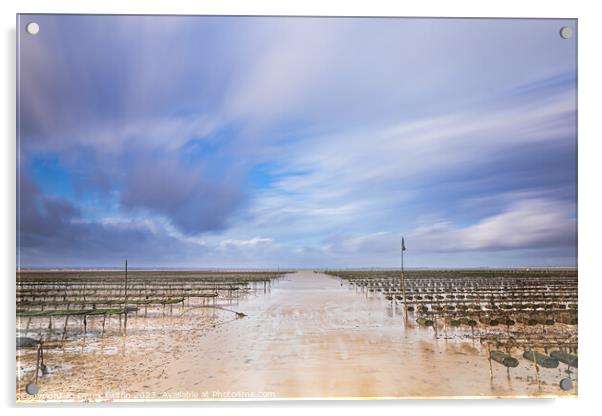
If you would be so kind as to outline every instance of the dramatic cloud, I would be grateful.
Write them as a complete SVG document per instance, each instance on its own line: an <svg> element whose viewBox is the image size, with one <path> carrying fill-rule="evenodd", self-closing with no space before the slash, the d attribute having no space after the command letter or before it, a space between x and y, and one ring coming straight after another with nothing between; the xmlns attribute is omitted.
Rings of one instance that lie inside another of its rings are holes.
<svg viewBox="0 0 602 416"><path fill-rule="evenodd" d="M559 38L558 27L576 23L569 20L377 19L35 15L41 29L39 36L20 35L19 72L19 253L21 266L118 265L126 255L140 266L233 267L342 267L397 266L400 234L404 233L414 254L407 261L414 266L575 264L576 254L576 41ZM19 30L30 20L22 15Z"/></svg>
<svg viewBox="0 0 602 416"><path fill-rule="evenodd" d="M17 208L17 218L19 242L20 247L30 247L34 246L45 245L46 241L61 232L66 227L70 226L72 220L79 216L79 211L72 204L67 201L40 194L38 188L26 175L20 177L18 189Z"/></svg>
<svg viewBox="0 0 602 416"><path fill-rule="evenodd" d="M19 265L29 267L65 267L112 267L120 265L125 258L129 257L134 263L143 263L152 255L156 266L169 266L174 261L186 261L191 255L198 256L202 250L202 246L196 245L196 252L191 251L191 245L183 244L179 239L172 237L162 225L151 220L135 220L131 219L119 221L108 219L101 221L88 221L81 214L70 202L44 194L26 177L21 177L18 196L18 225ZM64 258L69 258L69 263L65 264Z"/></svg>
<svg viewBox="0 0 602 416"><path fill-rule="evenodd" d="M502 212L484 219L473 225L461 228L448 221L440 221L432 220L426 225L418 227L410 236L417 238L416 248L431 251L509 250L534 248L543 249L558 247L574 247L577 241L575 212L573 204L542 198L520 200L513 203Z"/></svg>
<svg viewBox="0 0 602 416"><path fill-rule="evenodd" d="M187 234L197 234L201 232L221 230L226 226L225 222L242 202L242 191L238 183L222 179L212 178L199 167L191 167L187 169L181 165L177 159L162 156L154 157L145 157L137 155L132 162L133 166L127 171L121 191L121 202L124 208L140 208L145 209L152 213L162 214L170 218L174 225Z"/></svg>

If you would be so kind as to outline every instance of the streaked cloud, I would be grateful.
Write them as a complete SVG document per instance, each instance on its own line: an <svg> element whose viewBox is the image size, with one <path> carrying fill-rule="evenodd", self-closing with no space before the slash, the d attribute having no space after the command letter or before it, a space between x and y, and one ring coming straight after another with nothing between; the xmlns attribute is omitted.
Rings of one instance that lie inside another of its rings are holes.
<svg viewBox="0 0 602 416"><path fill-rule="evenodd" d="M557 27L574 23L568 20L378 19L108 16L37 15L44 36L22 37L20 56L20 262L25 266L112 265L124 256L134 257L140 266L321 267L396 266L399 235L404 233L415 256L408 259L410 265L461 265L574 264L576 257L576 42L559 39Z"/></svg>

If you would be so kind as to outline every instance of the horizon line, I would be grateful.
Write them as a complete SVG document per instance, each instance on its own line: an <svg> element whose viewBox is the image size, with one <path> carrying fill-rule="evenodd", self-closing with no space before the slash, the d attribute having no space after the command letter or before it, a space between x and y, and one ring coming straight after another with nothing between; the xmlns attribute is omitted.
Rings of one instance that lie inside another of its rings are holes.
<svg viewBox="0 0 602 416"><path fill-rule="evenodd" d="M383 267L379 266L367 267L261 267L132 267L128 266L128 270L137 271L211 271L289 271L315 270L317 271L340 270L360 270L364 271L377 270L400 270L400 267ZM560 270L578 270L578 266L472 266L442 266L438 267L422 266L404 267L404 270L530 270L528 269L543 270L551 269ZM123 267L119 268L115 267L42 267L27 267L17 268L15 272L42 271L104 271L124 271Z"/></svg>

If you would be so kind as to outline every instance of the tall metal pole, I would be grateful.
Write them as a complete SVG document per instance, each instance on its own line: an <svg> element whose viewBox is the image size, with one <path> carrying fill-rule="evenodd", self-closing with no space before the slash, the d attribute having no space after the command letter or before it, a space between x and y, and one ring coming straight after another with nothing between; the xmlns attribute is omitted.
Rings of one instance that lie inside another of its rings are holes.
<svg viewBox="0 0 602 416"><path fill-rule="evenodd" d="M128 315L127 311L128 305L127 307L128 295L128 263L126 258L125 263L125 275L124 306L124 314L125 312L124 321L124 335L126 334L127 330L127 321Z"/></svg>
<svg viewBox="0 0 602 416"><path fill-rule="evenodd" d="M407 302L405 287L404 266L404 252L405 250L404 239L402 235L401 250L401 274L402 292L404 307L405 319L407 320L408 317Z"/></svg>

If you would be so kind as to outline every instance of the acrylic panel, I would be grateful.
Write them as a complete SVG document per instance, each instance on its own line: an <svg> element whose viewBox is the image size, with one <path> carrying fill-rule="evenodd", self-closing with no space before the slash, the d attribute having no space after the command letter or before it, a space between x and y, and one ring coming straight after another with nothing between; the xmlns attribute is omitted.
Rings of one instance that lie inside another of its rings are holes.
<svg viewBox="0 0 602 416"><path fill-rule="evenodd" d="M16 394L17 401L226 400L523 397L576 396L578 383L577 270L577 20L543 19L94 15L22 14L17 17L17 149Z"/></svg>

